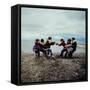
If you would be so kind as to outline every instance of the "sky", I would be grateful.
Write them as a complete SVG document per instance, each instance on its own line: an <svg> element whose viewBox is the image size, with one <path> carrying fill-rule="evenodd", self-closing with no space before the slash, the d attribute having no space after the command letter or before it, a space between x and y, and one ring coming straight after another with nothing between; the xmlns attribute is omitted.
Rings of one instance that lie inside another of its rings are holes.
<svg viewBox="0 0 90 90"><path fill-rule="evenodd" d="M49 36L53 37L54 40L60 40L60 38L65 38L63 39L74 37L78 39L83 42L84 40L85 42L85 11L68 10L62 10L58 9L60 10L54 9L43 9L39 8L41 9L35 8L27 8L23 7L22 9L21 7L21 39L24 40L33 40L37 38L43 38L45 39L49 37Z"/></svg>

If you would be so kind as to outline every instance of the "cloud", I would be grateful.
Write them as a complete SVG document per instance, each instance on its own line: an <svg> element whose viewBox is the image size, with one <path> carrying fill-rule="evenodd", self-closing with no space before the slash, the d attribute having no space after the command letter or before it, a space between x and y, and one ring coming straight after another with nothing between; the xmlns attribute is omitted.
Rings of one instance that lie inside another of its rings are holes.
<svg viewBox="0 0 90 90"><path fill-rule="evenodd" d="M22 40L26 40L38 38L48 38L46 37L51 36L55 38L56 39L63 37L67 37L65 35L69 36L70 35L76 35L74 36L80 35L82 39L84 36L85 38L85 12L83 11L67 10L61 10L45 9L29 8L22 8L21 11L21 28Z"/></svg>

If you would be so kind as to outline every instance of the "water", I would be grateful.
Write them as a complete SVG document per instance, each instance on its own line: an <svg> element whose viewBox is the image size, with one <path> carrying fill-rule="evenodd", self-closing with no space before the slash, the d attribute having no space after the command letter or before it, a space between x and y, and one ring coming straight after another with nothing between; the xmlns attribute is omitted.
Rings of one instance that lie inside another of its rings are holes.
<svg viewBox="0 0 90 90"><path fill-rule="evenodd" d="M31 54L34 53L33 50L34 40L22 40L21 43L21 48L22 52L29 53ZM60 46L55 45L51 46L51 48L54 54L55 53L60 53L63 47L61 46ZM81 53L85 53L85 44L81 44L77 46L77 48L76 52Z"/></svg>

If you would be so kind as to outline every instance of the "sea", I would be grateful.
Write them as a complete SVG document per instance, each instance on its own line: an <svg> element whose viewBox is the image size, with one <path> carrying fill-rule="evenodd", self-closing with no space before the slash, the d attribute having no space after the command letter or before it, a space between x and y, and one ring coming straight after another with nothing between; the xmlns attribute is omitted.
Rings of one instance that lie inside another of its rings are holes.
<svg viewBox="0 0 90 90"><path fill-rule="evenodd" d="M25 53L33 54L34 52L33 53L34 40L21 40L21 51ZM85 49L86 50L85 44L78 42L77 41L77 46L76 53L85 53ZM60 53L63 48L62 46L53 45L52 47L51 45L51 48L54 54L55 53Z"/></svg>

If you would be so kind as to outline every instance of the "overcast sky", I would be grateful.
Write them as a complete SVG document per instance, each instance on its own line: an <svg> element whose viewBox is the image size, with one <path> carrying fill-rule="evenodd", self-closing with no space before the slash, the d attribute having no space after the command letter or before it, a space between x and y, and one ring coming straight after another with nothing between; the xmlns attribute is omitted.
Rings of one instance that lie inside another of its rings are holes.
<svg viewBox="0 0 90 90"><path fill-rule="evenodd" d="M46 9L30 8L24 8L24 6L21 10L21 30L22 40L28 40L38 38L48 38L46 37L51 36L55 39L65 38L73 36L81 38L84 38L85 36L85 11L81 11L69 10L64 10L50 9Z"/></svg>

